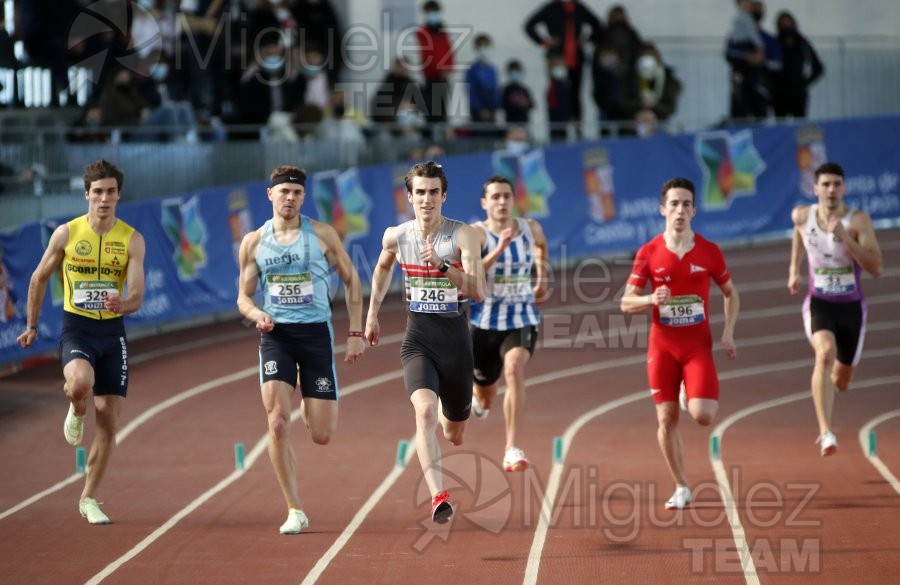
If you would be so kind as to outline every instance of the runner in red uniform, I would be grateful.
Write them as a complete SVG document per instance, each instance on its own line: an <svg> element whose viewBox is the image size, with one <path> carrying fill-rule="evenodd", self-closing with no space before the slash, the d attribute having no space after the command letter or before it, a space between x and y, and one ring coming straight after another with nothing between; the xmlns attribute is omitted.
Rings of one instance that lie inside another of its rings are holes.
<svg viewBox="0 0 900 585"><path fill-rule="evenodd" d="M678 396L682 381L687 395L687 410L699 424L706 426L712 423L718 408L719 384L712 353L712 339L708 298L711 278L724 294L725 325L721 340L728 359L735 359L734 327L739 310L739 298L718 246L693 232L690 222L696 213L694 184L686 178L672 178L662 186L660 212L666 219L665 231L638 250L622 301L622 311L635 314L653 306L653 323L650 331L647 365L650 388L657 408L659 444L676 485L675 493L665 504L666 509L683 509L692 499L684 468L681 439L677 429L679 417ZM650 295L641 294L648 281L653 289Z"/></svg>

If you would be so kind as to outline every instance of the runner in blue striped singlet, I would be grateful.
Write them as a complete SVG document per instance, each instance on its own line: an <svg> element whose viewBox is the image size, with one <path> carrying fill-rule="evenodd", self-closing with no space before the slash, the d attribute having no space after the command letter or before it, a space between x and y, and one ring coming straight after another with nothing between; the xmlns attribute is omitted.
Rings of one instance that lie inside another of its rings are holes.
<svg viewBox="0 0 900 585"><path fill-rule="evenodd" d="M260 334L259 354L261 395L268 420L269 455L288 508L288 518L280 528L281 534L297 534L309 526L308 518L301 509L296 474L296 458L290 439L292 393L299 378L302 397L301 415L314 443L327 444L336 429L338 388L333 355L334 334L331 323L331 310L328 286L331 271L335 270L344 283L350 330L347 335L345 362L355 363L365 350L362 328L362 294L358 275L335 229L301 214L300 208L305 198L306 173L297 167L284 165L275 168L270 175L271 186L267 190L273 209L273 218L243 238L239 254L240 275L237 305L242 315L254 323ZM259 285L263 300L261 310L253 299Z"/></svg>
<svg viewBox="0 0 900 585"><path fill-rule="evenodd" d="M493 176L484 183L481 204L488 217L474 225L481 231L481 243L486 279L486 299L481 303L473 303L471 310L471 330L473 339L474 377L472 411L479 419L486 416L496 395L498 379L503 374L508 388L503 399L506 422L506 443L502 465L507 472L527 469L529 462L522 449L516 446L516 435L524 414L525 392L525 367L535 350L540 319L536 302L544 300L546 293L546 276L547 240L539 223L535 219L513 218L514 190L510 180L500 176Z"/></svg>
<svg viewBox="0 0 900 585"><path fill-rule="evenodd" d="M414 165L406 175L407 196L413 208L415 219L387 229L383 237L383 248L374 271L365 335L371 345L377 345L380 335L378 313L389 286L394 262L399 261L403 273L408 315L406 331L401 350L405 387L415 412L417 453L432 500L432 521L439 523L448 522L454 510L444 489L439 464L441 450L435 433L440 422L445 437L454 445L460 445L471 406L472 371L472 343L468 328L467 306L469 299L480 302L484 297L484 271L481 258L479 231L464 223L444 217L441 212L447 196L448 180L441 165L430 161Z"/></svg>
<svg viewBox="0 0 900 585"><path fill-rule="evenodd" d="M846 189L843 168L830 161L816 168L814 189L818 202L810 206L798 206L791 211L794 225L788 287L791 294L800 292L800 267L805 247L809 268L809 289L803 305L804 327L816 356L811 383L813 400L819 428L818 443L822 457L830 455L837 451L837 438L830 428L835 392L847 390L860 358L865 335L866 307L860 280L862 269L876 277L882 273L882 257L871 219L864 211L851 209L843 202Z"/></svg>

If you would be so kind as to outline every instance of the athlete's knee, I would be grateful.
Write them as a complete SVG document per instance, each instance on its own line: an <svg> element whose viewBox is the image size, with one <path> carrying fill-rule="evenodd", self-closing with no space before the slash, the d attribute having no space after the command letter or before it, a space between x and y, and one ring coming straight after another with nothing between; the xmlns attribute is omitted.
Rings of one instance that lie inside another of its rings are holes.
<svg viewBox="0 0 900 585"><path fill-rule="evenodd" d="M331 439L332 434L330 429L312 429L311 427L310 432L312 440L315 444L321 445L325 445L329 443Z"/></svg>
<svg viewBox="0 0 900 585"><path fill-rule="evenodd" d="M695 415L692 415L695 421L702 426L707 426L711 425L715 418L715 414L707 411L703 411Z"/></svg>
<svg viewBox="0 0 900 585"><path fill-rule="evenodd" d="M837 389L837 390L842 392L848 390L853 374L853 369L837 363L831 374L831 380L833 384Z"/></svg>
<svg viewBox="0 0 900 585"><path fill-rule="evenodd" d="M465 427L463 424L450 422L443 430L445 438L452 444L456 446L462 445L463 441Z"/></svg>
<svg viewBox="0 0 900 585"><path fill-rule="evenodd" d="M666 412L658 413L658 422L659 430L667 433L675 429L678 423L679 417L677 412Z"/></svg>
<svg viewBox="0 0 900 585"><path fill-rule="evenodd" d="M118 423L118 418L116 412L116 408L112 405L107 403L105 404L97 404L95 408L95 423L98 430L114 435L117 431Z"/></svg>
<svg viewBox="0 0 900 585"><path fill-rule="evenodd" d="M416 427L428 431L433 431L438 423L438 417L436 412L436 408L432 405L421 405L415 407L416 417Z"/></svg>
<svg viewBox="0 0 900 585"><path fill-rule="evenodd" d="M69 397L74 400L82 400L86 398L92 390L93 382L92 376L88 373L83 373L79 372L67 377L65 385L66 392Z"/></svg>
<svg viewBox="0 0 900 585"><path fill-rule="evenodd" d="M279 441L287 438L290 426L288 418L277 411L269 412L268 421L269 433L272 438Z"/></svg>
<svg viewBox="0 0 900 585"><path fill-rule="evenodd" d="M509 387L521 387L524 383L525 378L524 371L524 367L520 364L514 361L511 361L504 364L504 375L506 382Z"/></svg>

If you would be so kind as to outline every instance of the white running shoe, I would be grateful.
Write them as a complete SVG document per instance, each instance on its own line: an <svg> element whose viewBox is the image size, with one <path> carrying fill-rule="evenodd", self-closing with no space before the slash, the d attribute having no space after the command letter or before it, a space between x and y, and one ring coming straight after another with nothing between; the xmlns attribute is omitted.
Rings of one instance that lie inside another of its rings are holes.
<svg viewBox="0 0 900 585"><path fill-rule="evenodd" d="M824 456L829 456L833 454L837 451L838 447L836 436L830 431L823 433L817 438L816 443L820 445L821 455Z"/></svg>
<svg viewBox="0 0 900 585"><path fill-rule="evenodd" d="M665 509L670 510L675 509L680 510L685 508L692 501L692 494L690 488L686 486L677 486L675 491L670 499L665 502Z"/></svg>
<svg viewBox="0 0 900 585"><path fill-rule="evenodd" d="M80 514L87 519L90 524L97 525L103 525L111 523L110 519L102 512L96 499L88 497L80 500L79 507Z"/></svg>
<svg viewBox="0 0 900 585"><path fill-rule="evenodd" d="M280 528L280 533L283 535L288 535L299 534L303 530L309 527L309 522L307 517L303 511L299 509L291 508L288 514L288 518Z"/></svg>
<svg viewBox="0 0 900 585"><path fill-rule="evenodd" d="M478 399L473 396L471 407L471 411L474 416L479 419L485 419L488 415L491 409L486 409L482 407Z"/></svg>
<svg viewBox="0 0 900 585"><path fill-rule="evenodd" d="M505 453L503 463L504 470L508 472L522 471L528 468L529 462L524 453L524 451L516 447L510 447Z"/></svg>
<svg viewBox="0 0 900 585"><path fill-rule="evenodd" d="M682 381L680 388L679 395L679 403L681 411L688 411L688 399L684 382Z"/></svg>
<svg viewBox="0 0 900 585"><path fill-rule="evenodd" d="M83 436L84 416L76 416L74 408L74 404L70 403L68 413L64 422L64 435L67 442L73 446L77 446L81 444Z"/></svg>

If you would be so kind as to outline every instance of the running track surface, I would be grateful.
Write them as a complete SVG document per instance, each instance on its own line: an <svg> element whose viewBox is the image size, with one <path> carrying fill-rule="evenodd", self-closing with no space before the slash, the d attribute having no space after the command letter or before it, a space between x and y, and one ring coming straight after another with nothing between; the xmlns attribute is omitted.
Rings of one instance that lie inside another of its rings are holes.
<svg viewBox="0 0 900 585"><path fill-rule="evenodd" d="M900 270L888 264L883 278L865 280L870 325L863 358L850 391L837 397L834 420L841 447L835 457L821 458L813 442L818 432L808 391L813 356L802 332L799 298L786 292L788 242L725 251L743 306L737 329L738 359L730 363L716 350L723 397L717 422L707 429L682 418L686 465L697 502L681 513L662 509L673 488L656 443L656 420L645 377L646 316L624 318L611 298L621 291L630 262L608 262L553 274L553 297L545 304L541 344L530 365L526 417L519 443L531 459L531 470L513 475L502 472L503 418L499 404L485 421L470 420L463 447L452 448L443 440L445 483L458 507L453 522L438 530L428 519L430 509L412 447L398 464L398 441L412 439L415 423L400 379L399 342L405 322L396 293L382 309L383 342L353 367L337 361L342 393L339 430L331 445L314 446L299 422L293 428L301 493L312 527L297 537L277 534L286 510L264 447L266 423L258 392L255 333L236 321L131 343L131 380L118 447L98 497L114 524L90 527L76 510L83 479L74 475L74 451L61 436L66 406L58 364L53 363L0 380L0 576L8 584L352 583L764 583L895 583L900 539L900 398L900 355L895 330L900 324ZM886 260L900 247L900 231L879 232ZM714 339L721 334L721 296L711 299ZM236 473L233 446L239 441L247 447L246 469ZM869 457L864 447L870 428L877 433L877 456ZM347 325L342 305L334 318L339 340ZM710 437L719 440L721 459L710 457ZM85 445L90 445L94 421L87 417ZM554 437L561 437L562 451L554 458Z"/></svg>

